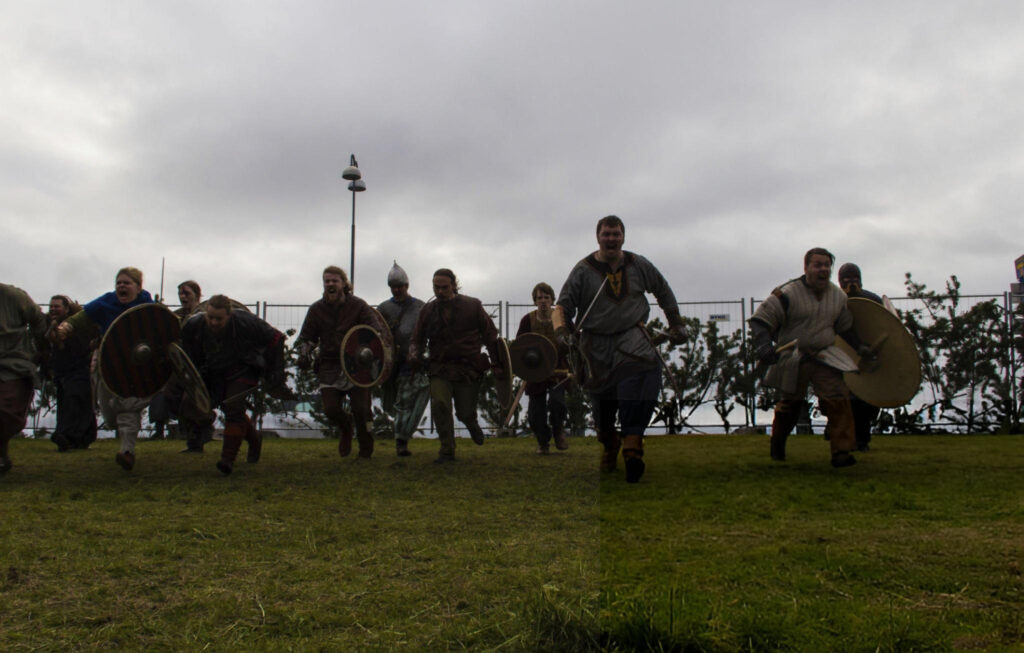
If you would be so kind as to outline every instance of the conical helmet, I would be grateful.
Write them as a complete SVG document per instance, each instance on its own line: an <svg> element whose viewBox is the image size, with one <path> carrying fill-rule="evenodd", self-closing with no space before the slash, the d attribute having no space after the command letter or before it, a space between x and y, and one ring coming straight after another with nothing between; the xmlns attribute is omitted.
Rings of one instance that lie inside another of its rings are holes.
<svg viewBox="0 0 1024 653"><path fill-rule="evenodd" d="M409 284L409 279L407 274L404 269L397 264L395 260L393 266L389 272L387 278L387 283L389 287L407 285Z"/></svg>

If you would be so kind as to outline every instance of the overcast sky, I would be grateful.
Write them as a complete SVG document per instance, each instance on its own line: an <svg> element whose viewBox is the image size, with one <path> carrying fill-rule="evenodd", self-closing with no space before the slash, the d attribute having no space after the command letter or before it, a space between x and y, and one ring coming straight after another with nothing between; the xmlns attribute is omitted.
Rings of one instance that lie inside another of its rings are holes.
<svg viewBox="0 0 1024 653"><path fill-rule="evenodd" d="M0 44L3 119L0 123L0 280L25 288L39 302L60 291L84 301L112 289L114 272L124 264L141 267L151 293L160 290L161 258L166 258L165 293L174 299L177 282L196 278L207 296L220 291L244 302L308 303L319 297L321 268L334 262L348 269L352 197L340 174L355 152L369 189L356 198L356 293L375 303L388 295L384 280L394 258L411 274L413 295L428 297L433 269L453 267L466 293L488 301L528 301L531 287L543 279L558 289L574 263L595 248L595 221L613 212L627 223L626 248L647 256L662 270L682 302L764 296L778 283L801 274L803 251L818 244L862 265L867 288L900 297L905 272L937 289L955 273L968 293L1002 293L1014 279L1013 261L1024 252L1022 233L1024 153L1024 2L829 2L552 2L212 2L3 2Z"/></svg>

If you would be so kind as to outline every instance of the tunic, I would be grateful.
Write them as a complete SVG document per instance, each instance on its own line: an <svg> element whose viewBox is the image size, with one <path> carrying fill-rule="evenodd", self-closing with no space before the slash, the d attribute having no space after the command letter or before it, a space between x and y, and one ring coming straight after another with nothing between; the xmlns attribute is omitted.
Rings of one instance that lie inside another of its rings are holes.
<svg viewBox="0 0 1024 653"><path fill-rule="evenodd" d="M497 359L497 328L479 300L468 296L457 294L451 300L428 302L420 312L410 349L416 356L429 349L428 376L439 377L452 381L475 381L491 365L488 357L481 353L481 347L486 346L492 358Z"/></svg>
<svg viewBox="0 0 1024 653"><path fill-rule="evenodd" d="M264 351L283 342L283 334L255 315L243 309L234 309L224 332L217 336L210 330L203 315L195 315L187 320L182 328L182 346L207 382L233 377L248 371L258 372L266 367Z"/></svg>
<svg viewBox="0 0 1024 653"><path fill-rule="evenodd" d="M789 394L796 391L799 363L802 356L810 356L831 367L836 367L835 361L849 358L834 344L838 333L847 332L853 325L853 318L846 305L847 295L836 285L831 282L820 297L805 282L803 276L790 281L775 289L757 309L750 321L760 321L769 328L776 343L785 344L797 338L799 351L789 350L781 353L779 361L770 367L765 379L766 384Z"/></svg>
<svg viewBox="0 0 1024 653"><path fill-rule="evenodd" d="M679 314L677 300L669 285L658 269L643 256L624 250L622 266L614 273L608 264L599 261L594 253L576 263L562 287L556 304L564 308L567 319L576 323L581 330L580 349L591 365L590 379L585 388L592 393L599 393L636 374L661 367L658 355L642 327L649 317L650 307L645 293L653 293L658 304L667 315ZM601 296L594 300L606 278ZM583 319L592 301L593 306Z"/></svg>
<svg viewBox="0 0 1024 653"><path fill-rule="evenodd" d="M46 330L46 318L40 309L24 290L10 285L0 283L0 381L11 381L19 379L36 380L37 366L35 362L35 354L43 345L42 337Z"/></svg>
<svg viewBox="0 0 1024 653"><path fill-rule="evenodd" d="M348 295L343 302L329 303L322 298L310 306L297 339L320 345L318 369L319 380L322 385L332 385L341 377L341 343L348 331L355 326L365 324L381 331L383 326L376 312L362 299L353 295Z"/></svg>

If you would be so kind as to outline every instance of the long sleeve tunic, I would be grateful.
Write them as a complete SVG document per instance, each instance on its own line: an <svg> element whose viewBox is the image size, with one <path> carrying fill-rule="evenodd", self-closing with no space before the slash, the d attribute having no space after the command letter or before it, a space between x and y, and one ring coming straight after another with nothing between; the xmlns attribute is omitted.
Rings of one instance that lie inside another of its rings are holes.
<svg viewBox="0 0 1024 653"><path fill-rule="evenodd" d="M645 257L626 250L621 267L613 271L609 265L599 261L593 253L577 263L562 286L557 302L565 310L566 318L576 323L580 331L580 348L590 364L590 379L586 386L587 391L599 393L628 377L647 370L659 368L658 354L642 329L651 312L646 293L652 293L667 316L678 316L679 309L675 295L660 271Z"/></svg>
<svg viewBox="0 0 1024 653"><path fill-rule="evenodd" d="M34 356L44 344L42 337L46 330L46 319L41 310L26 292L14 286L0 283L0 381L11 381L23 378L37 380L37 367Z"/></svg>
<svg viewBox="0 0 1024 653"><path fill-rule="evenodd" d="M847 296L839 287L831 283L820 296L800 276L776 288L757 309L749 321L764 324L771 332L775 341L782 344L798 339L798 348L783 352L778 362L770 367L764 381L767 385L792 393L796 387L800 359L804 356L813 356L825 364L847 358L835 344L837 334L845 332L853 326L853 318L847 307Z"/></svg>
<svg viewBox="0 0 1024 653"><path fill-rule="evenodd" d="M350 329L358 325L366 324L381 332L383 325L377 313L362 299L353 295L348 295L343 302L330 303L322 299L312 304L308 310L297 340L309 342L320 347L318 371L320 383L329 385L337 381L341 373L341 342Z"/></svg>
<svg viewBox="0 0 1024 653"><path fill-rule="evenodd" d="M411 346L412 356L420 357L424 351L429 351L428 374L454 381L465 381L476 380L490 365L488 358L480 350L486 346L492 361L496 359L498 330L478 299L457 293L451 300L428 302L420 312Z"/></svg>

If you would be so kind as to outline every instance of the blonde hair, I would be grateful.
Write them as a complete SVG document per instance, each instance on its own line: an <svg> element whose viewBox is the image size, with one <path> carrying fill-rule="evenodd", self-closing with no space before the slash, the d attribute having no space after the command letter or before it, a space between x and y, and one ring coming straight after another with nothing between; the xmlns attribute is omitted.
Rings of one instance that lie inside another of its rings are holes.
<svg viewBox="0 0 1024 653"><path fill-rule="evenodd" d="M348 276L344 270L338 266L330 265L323 270L322 276L328 274L334 274L339 276L342 278L344 291L347 294L351 294L353 289L348 277Z"/></svg>
<svg viewBox="0 0 1024 653"><path fill-rule="evenodd" d="M127 266L120 269L115 276L115 282L117 277L124 275L128 276L130 278L141 288L143 284L143 272L137 268L129 266Z"/></svg>

